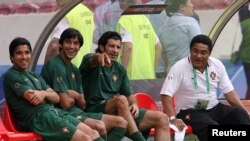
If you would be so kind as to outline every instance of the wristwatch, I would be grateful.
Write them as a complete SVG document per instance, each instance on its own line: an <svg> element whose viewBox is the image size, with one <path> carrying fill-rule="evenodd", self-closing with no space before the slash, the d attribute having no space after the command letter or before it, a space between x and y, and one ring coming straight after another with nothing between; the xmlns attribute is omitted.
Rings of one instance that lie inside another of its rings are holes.
<svg viewBox="0 0 250 141"><path fill-rule="evenodd" d="M177 118L174 116L170 116L169 119L170 122L175 119Z"/></svg>

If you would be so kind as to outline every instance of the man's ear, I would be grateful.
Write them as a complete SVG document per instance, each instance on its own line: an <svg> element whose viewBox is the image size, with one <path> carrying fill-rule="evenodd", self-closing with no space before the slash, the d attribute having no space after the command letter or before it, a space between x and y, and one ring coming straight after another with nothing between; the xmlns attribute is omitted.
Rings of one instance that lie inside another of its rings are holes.
<svg viewBox="0 0 250 141"><path fill-rule="evenodd" d="M104 48L106 48L102 45L99 45L99 48L101 52L104 52Z"/></svg>
<svg viewBox="0 0 250 141"><path fill-rule="evenodd" d="M10 56L10 59L13 64L13 57Z"/></svg>

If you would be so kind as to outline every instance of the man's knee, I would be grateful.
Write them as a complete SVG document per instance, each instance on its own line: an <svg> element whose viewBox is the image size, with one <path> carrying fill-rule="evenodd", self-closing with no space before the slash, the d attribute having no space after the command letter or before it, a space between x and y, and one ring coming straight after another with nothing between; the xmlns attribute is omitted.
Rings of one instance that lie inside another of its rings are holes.
<svg viewBox="0 0 250 141"><path fill-rule="evenodd" d="M96 126L96 130L101 134L103 134L107 132L106 129L104 122L99 120L96 120L95 123L92 123Z"/></svg>
<svg viewBox="0 0 250 141"><path fill-rule="evenodd" d="M233 117L238 118L238 122L240 122L236 124L250 124L250 119L248 114L244 109L240 108L236 107L238 108L233 109L233 110L229 116L231 115Z"/></svg>
<svg viewBox="0 0 250 141"><path fill-rule="evenodd" d="M162 112L158 111L146 111L149 112L145 114L146 121L147 120L151 120L150 123L152 123L154 127L167 128L169 127L168 116Z"/></svg>
<svg viewBox="0 0 250 141"><path fill-rule="evenodd" d="M126 97L122 95L118 95L120 96L116 96L113 98L113 102L117 105L116 106L120 108L126 107L126 109L129 105L128 101Z"/></svg>
<svg viewBox="0 0 250 141"><path fill-rule="evenodd" d="M168 126L169 122L168 121L168 116L162 112L158 111L155 111L153 115L154 116L155 116L157 122L158 120L157 124L161 126Z"/></svg>
<svg viewBox="0 0 250 141"><path fill-rule="evenodd" d="M101 134L103 134L107 132L106 129L104 122L100 120L90 119L92 118L88 118L83 122L92 128L96 130Z"/></svg>
<svg viewBox="0 0 250 141"><path fill-rule="evenodd" d="M128 123L123 117L119 116L116 117L118 122L117 125L118 127L127 128Z"/></svg>

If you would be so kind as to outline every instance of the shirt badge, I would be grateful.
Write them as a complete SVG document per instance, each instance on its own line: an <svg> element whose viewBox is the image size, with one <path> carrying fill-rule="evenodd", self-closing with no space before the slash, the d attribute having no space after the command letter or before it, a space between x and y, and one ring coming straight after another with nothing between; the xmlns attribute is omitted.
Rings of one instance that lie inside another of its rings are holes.
<svg viewBox="0 0 250 141"><path fill-rule="evenodd" d="M210 78L213 80L215 80L216 77L216 73L215 72L211 72L210 74Z"/></svg>
<svg viewBox="0 0 250 141"><path fill-rule="evenodd" d="M61 83L62 81L62 77L57 77L56 79L58 83Z"/></svg>
<svg viewBox="0 0 250 141"><path fill-rule="evenodd" d="M188 115L185 115L185 120L190 120L190 114L186 114Z"/></svg>
<svg viewBox="0 0 250 141"><path fill-rule="evenodd" d="M115 83L118 79L118 75L114 74L112 77L112 79Z"/></svg>
<svg viewBox="0 0 250 141"><path fill-rule="evenodd" d="M72 72L72 79L75 80L75 74L76 73Z"/></svg>
<svg viewBox="0 0 250 141"><path fill-rule="evenodd" d="M63 127L62 129L62 133L65 133L63 134L68 133L69 133L69 131L68 127Z"/></svg>
<svg viewBox="0 0 250 141"><path fill-rule="evenodd" d="M77 115L76 118L81 121L83 118L81 115Z"/></svg>
<svg viewBox="0 0 250 141"><path fill-rule="evenodd" d="M38 82L38 79L34 77L33 79L37 82Z"/></svg>
<svg viewBox="0 0 250 141"><path fill-rule="evenodd" d="M20 88L20 84L19 83L15 83L15 87L16 89Z"/></svg>

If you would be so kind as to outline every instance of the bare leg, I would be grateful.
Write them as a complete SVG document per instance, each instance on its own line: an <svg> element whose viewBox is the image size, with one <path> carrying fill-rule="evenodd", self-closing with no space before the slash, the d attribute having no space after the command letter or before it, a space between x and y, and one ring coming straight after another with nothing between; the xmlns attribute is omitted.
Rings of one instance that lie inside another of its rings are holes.
<svg viewBox="0 0 250 141"><path fill-rule="evenodd" d="M87 135L87 134L82 131L78 129L77 129L75 133L73 135L70 141L84 141L82 140L87 141L92 141L91 137Z"/></svg>
<svg viewBox="0 0 250 141"><path fill-rule="evenodd" d="M87 135L90 135L88 136L92 139L90 140L93 140L100 137L100 136L97 131L93 129L87 125L83 123L81 123L77 125L77 128Z"/></svg>
<svg viewBox="0 0 250 141"><path fill-rule="evenodd" d="M85 124L98 131L100 135L106 134L107 133L104 122L102 121L90 118L87 118L84 122Z"/></svg>
<svg viewBox="0 0 250 141"><path fill-rule="evenodd" d="M116 127L127 128L127 122L123 117L119 116L111 115L103 114L102 119L101 119L104 123L107 130L108 131L109 131L113 128Z"/></svg>
<svg viewBox="0 0 250 141"><path fill-rule="evenodd" d="M155 141L170 141L169 123L167 119L167 115L159 111L153 111L149 110L145 113L144 117L139 126L140 131L144 131L153 128L155 128L156 131L155 136Z"/></svg>
<svg viewBox="0 0 250 141"><path fill-rule="evenodd" d="M138 129L134 120L129 110L129 105L126 97L124 96L115 96L106 103L105 112L105 113L114 115L114 114L122 117L127 121L128 125L128 130L129 134L132 134L138 131ZM114 109L116 110L113 110Z"/></svg>

